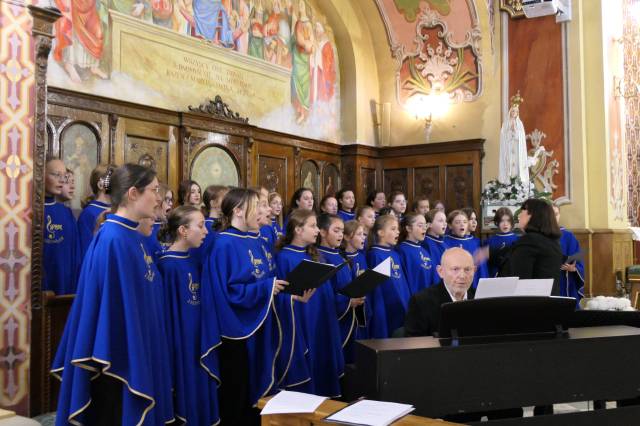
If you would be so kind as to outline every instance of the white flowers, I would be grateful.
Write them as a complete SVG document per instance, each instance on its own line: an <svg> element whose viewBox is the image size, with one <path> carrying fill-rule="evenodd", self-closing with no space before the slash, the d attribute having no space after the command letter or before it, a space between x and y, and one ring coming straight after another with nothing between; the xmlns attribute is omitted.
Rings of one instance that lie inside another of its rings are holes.
<svg viewBox="0 0 640 426"><path fill-rule="evenodd" d="M597 297L586 300L584 307L585 310L592 310L615 311L634 311L635 309L631 307L631 303L629 299L625 298L621 298L602 296L597 296Z"/></svg>
<svg viewBox="0 0 640 426"><path fill-rule="evenodd" d="M485 185L482 194L485 204L518 204L535 195L535 189L532 182L521 182L519 178L515 177L514 176L508 184L501 183L497 180L492 180Z"/></svg>

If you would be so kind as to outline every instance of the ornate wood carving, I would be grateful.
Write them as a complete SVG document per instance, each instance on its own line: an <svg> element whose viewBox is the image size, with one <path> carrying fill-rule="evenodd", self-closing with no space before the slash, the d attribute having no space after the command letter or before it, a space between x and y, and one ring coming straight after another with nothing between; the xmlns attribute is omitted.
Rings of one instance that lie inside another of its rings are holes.
<svg viewBox="0 0 640 426"><path fill-rule="evenodd" d="M473 169L472 165L446 166L446 190L447 210L462 208L474 205L473 201L474 192Z"/></svg>
<svg viewBox="0 0 640 426"><path fill-rule="evenodd" d="M270 192L277 192L283 196L286 194L287 178L286 180L287 170L286 172L287 163L286 158L280 158L263 155L259 155L258 164L258 185L264 186Z"/></svg>
<svg viewBox="0 0 640 426"><path fill-rule="evenodd" d="M108 139L109 147L109 163L115 163L115 150L117 135L117 128L120 117L116 114L112 113L108 115L109 131L109 141Z"/></svg>
<svg viewBox="0 0 640 426"><path fill-rule="evenodd" d="M431 200L442 199L439 184L439 167L434 167L416 168L414 171L414 197L423 196L428 198Z"/></svg>
<svg viewBox="0 0 640 426"><path fill-rule="evenodd" d="M366 168L362 167L361 170L361 180L362 194L366 197L369 193L375 189L377 185L376 178L376 170L371 168Z"/></svg>
<svg viewBox="0 0 640 426"><path fill-rule="evenodd" d="M47 85L46 78L48 59L52 44L52 35L53 23L62 16L57 10L28 6L33 19L32 35L35 41L35 110L33 150L33 191L32 248L31 271L32 287L31 296L32 310L41 310L42 296L41 292L43 235L44 185L44 177L45 155L47 140L46 128L47 108Z"/></svg>
<svg viewBox="0 0 640 426"><path fill-rule="evenodd" d="M500 10L505 11L509 14L511 18L520 18L524 17L523 7L522 0L500 0Z"/></svg>
<svg viewBox="0 0 640 426"><path fill-rule="evenodd" d="M350 157L348 158L343 158L341 162L341 175L342 187L351 189L355 190L357 184L356 179L356 164L355 157Z"/></svg>
<svg viewBox="0 0 640 426"><path fill-rule="evenodd" d="M188 107L189 111L202 113L210 115L218 119L230 121L233 121L244 124L248 124L248 117L241 117L239 113L231 110L225 102L223 102L220 95L216 95L214 99L204 103L197 107L190 106Z"/></svg>
<svg viewBox="0 0 640 426"><path fill-rule="evenodd" d="M383 170L383 191L388 194L393 191L401 191L406 194L407 192L407 168L401 169L387 169Z"/></svg>

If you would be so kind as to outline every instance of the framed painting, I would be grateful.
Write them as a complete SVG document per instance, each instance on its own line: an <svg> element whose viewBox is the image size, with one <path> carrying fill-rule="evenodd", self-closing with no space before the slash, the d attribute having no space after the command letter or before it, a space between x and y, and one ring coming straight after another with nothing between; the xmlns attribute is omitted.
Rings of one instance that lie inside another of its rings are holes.
<svg viewBox="0 0 640 426"><path fill-rule="evenodd" d="M318 165L314 161L310 160L305 160L302 164L300 172L300 179L301 187L303 187L311 189L316 199L320 198L319 185L319 177L320 177Z"/></svg>
<svg viewBox="0 0 640 426"><path fill-rule="evenodd" d="M64 162L66 167L74 171L75 193L74 197L71 201L71 209L76 210L81 209L81 200L88 196L91 192L89 185L89 180L92 170L97 166L99 159L98 153L100 145L98 136L96 132L89 124L77 122L66 127L62 132L60 141L61 151L61 158Z"/></svg>
<svg viewBox="0 0 640 426"><path fill-rule="evenodd" d="M125 162L137 164L153 169L157 174L158 180L165 183L168 183L168 141L132 136L127 135L125 143Z"/></svg>
<svg viewBox="0 0 640 426"><path fill-rule="evenodd" d="M192 161L191 168L190 178L198 183L203 190L210 185L220 185L238 187L240 180L240 176L238 168L232 156L225 149L218 146L208 146L200 151Z"/></svg>
<svg viewBox="0 0 640 426"><path fill-rule="evenodd" d="M337 166L331 163L327 163L323 170L323 192L322 196L330 195L334 195L339 190L340 186L340 175Z"/></svg>

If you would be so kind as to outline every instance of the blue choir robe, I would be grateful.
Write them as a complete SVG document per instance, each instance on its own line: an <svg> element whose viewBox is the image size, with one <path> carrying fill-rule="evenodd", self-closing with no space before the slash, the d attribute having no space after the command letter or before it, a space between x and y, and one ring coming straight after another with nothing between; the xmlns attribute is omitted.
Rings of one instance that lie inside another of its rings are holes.
<svg viewBox="0 0 640 426"><path fill-rule="evenodd" d="M187 252L165 251L159 259L158 266L164 280L166 304L168 308L170 342L172 346L172 365L174 373L175 409L176 415L188 424L199 425L212 425L219 422L217 387L220 383L215 350L209 353L209 366L215 366L211 371L200 364L201 348L201 328L200 267ZM212 331L217 327L215 315L208 317Z"/></svg>
<svg viewBox="0 0 640 426"><path fill-rule="evenodd" d="M274 305L275 275L271 273L258 236L231 227L217 234L213 249L204 265L202 276L201 298L202 302L202 364L211 370L215 367L211 353L218 344L220 337L229 339L246 341L249 363L249 396L251 405L255 405L260 398L270 393L274 389L275 375L275 363L280 350L281 338L279 323ZM217 316L219 328L211 326L217 322L209 317Z"/></svg>
<svg viewBox="0 0 640 426"><path fill-rule="evenodd" d="M311 385L315 394L331 397L337 397L341 395L339 379L344 373L344 361L340 329L337 317L334 289L330 283L325 283L320 286L306 304L297 304L296 306L302 317L300 322L304 331L304 335L309 351L309 362L311 377ZM301 262L305 259L312 260L304 248L291 245L282 248L277 257L278 276L284 279Z"/></svg>
<svg viewBox="0 0 640 426"><path fill-rule="evenodd" d="M431 261L434 268L441 264L441 258L444 251L448 248L444 241L444 237L435 237L427 234L423 240L422 245L427 251L430 255Z"/></svg>
<svg viewBox="0 0 640 426"><path fill-rule="evenodd" d="M91 382L97 374L106 374L124 383L122 393L122 425L161 425L174 419L172 396L172 373L162 278L151 256L146 252L141 236L137 231L137 223L110 213L87 249L79 278L79 285L52 368L52 373L62 380L58 402L56 425L89 424L91 405L101 403L91 400Z"/></svg>
<svg viewBox="0 0 640 426"><path fill-rule="evenodd" d="M276 232L271 225L265 225L260 228L259 233L260 237L267 246L270 252L273 252L276 243L278 239Z"/></svg>
<svg viewBox="0 0 640 426"><path fill-rule="evenodd" d="M476 251L480 248L480 240L476 237L469 235L462 238L451 234L444 237L447 248L459 247L462 248L468 252L473 256ZM480 278L489 278L489 271L486 261L477 266L472 285L473 289L477 288L478 283Z"/></svg>
<svg viewBox="0 0 640 426"><path fill-rule="evenodd" d="M369 329L371 338L386 338L391 337L394 331L403 326L410 296L410 291L401 263L399 255L392 248L378 245L373 245L368 252L367 261L370 268L374 268L388 257L391 257L391 275L389 279L377 287L371 294L371 305L373 312Z"/></svg>
<svg viewBox="0 0 640 426"><path fill-rule="evenodd" d="M405 240L395 247L399 255L402 268L405 273L408 284L412 295L427 287L438 284L440 280L435 267L432 263L429 252L420 244Z"/></svg>
<svg viewBox="0 0 640 426"><path fill-rule="evenodd" d="M369 296L365 296L365 302L361 307L355 308L361 310L361 314L356 316L357 325L355 333L355 340L369 339L369 332L368 325L371 319L372 314L372 310L370 306ZM362 249L355 252L346 252L345 254L351 262L350 266L351 280L353 280L368 269L368 267L365 253ZM353 343L345 347L345 362L350 363L354 358L355 345Z"/></svg>
<svg viewBox="0 0 640 426"><path fill-rule="evenodd" d="M85 206L78 218L77 224L80 243L80 251L82 258L89 244L93 238L95 231L97 219L102 213L110 209L111 205L94 200Z"/></svg>
<svg viewBox="0 0 640 426"><path fill-rule="evenodd" d="M339 209L337 213L337 214L345 223L349 221L357 219L356 218L356 213L354 212L350 212L340 209Z"/></svg>
<svg viewBox="0 0 640 426"><path fill-rule="evenodd" d="M283 335L283 343L277 365L278 386L282 389L313 393L308 346L304 335L305 331L303 325L304 319L302 309L303 304L294 300L292 295L282 292L276 296L276 307L281 323ZM276 274L279 279L286 280L287 270L289 263L288 255L282 256L277 252L275 259ZM285 248L287 252L290 248Z"/></svg>
<svg viewBox="0 0 640 426"><path fill-rule="evenodd" d="M512 231L506 233L498 232L493 235L485 241L484 245L488 246L492 249L499 250L510 246L518 240L519 235ZM494 265L489 265L489 277L497 277L498 273L499 273L498 268Z"/></svg>
<svg viewBox="0 0 640 426"><path fill-rule="evenodd" d="M162 222L155 222L152 227L152 231L149 236L145 236L141 235L142 240L146 250L153 258L156 263L164 250L164 247L158 239L158 232L162 225Z"/></svg>
<svg viewBox="0 0 640 426"><path fill-rule="evenodd" d="M190 257L199 265L200 265L201 271L205 262L206 263L210 255L214 245L217 233L216 228L219 219L215 218L207 217L205 220L205 226L208 232L205 238L200 246L189 250Z"/></svg>
<svg viewBox="0 0 640 426"><path fill-rule="evenodd" d="M584 296L584 265L582 261L576 261L576 272L561 271L560 280L560 296L572 297L576 299L576 306L579 307L579 302ZM561 227L561 234L560 243L562 250L563 256L569 256L577 254L580 252L580 246L574 234L563 227Z"/></svg>
<svg viewBox="0 0 640 426"><path fill-rule="evenodd" d="M350 268L346 266L338 271L331 280L331 284L334 290L337 316L339 322L341 339L345 363L353 363L354 360L351 352L347 353L347 345L351 351L355 339L355 330L357 326L355 309L350 306L350 298L339 293L340 290L352 281L352 276ZM342 264L348 260L340 254L340 250L322 246L318 247L319 261L337 266Z"/></svg>
<svg viewBox="0 0 640 426"><path fill-rule="evenodd" d="M43 289L52 291L57 295L72 294L76 293L76 285L81 262L80 253L80 243L76 221L70 208L52 198L46 197L44 209L44 237L43 260Z"/></svg>
<svg viewBox="0 0 640 426"><path fill-rule="evenodd" d="M276 236L276 240L280 239L282 236L284 232L283 231L283 227L282 227L277 219L272 219L271 224L272 227Z"/></svg>

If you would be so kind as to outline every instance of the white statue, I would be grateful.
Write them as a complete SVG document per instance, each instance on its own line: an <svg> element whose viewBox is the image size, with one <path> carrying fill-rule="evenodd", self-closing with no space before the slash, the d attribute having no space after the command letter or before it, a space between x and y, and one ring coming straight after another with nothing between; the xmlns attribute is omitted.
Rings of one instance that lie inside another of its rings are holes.
<svg viewBox="0 0 640 426"><path fill-rule="evenodd" d="M502 125L500 136L500 155L499 172L498 181L504 184L509 184L512 177L519 177L520 181L524 183L529 182L529 160L527 155L526 138L523 124L519 117L519 104L523 101L518 92L511 100L511 106L507 120Z"/></svg>

